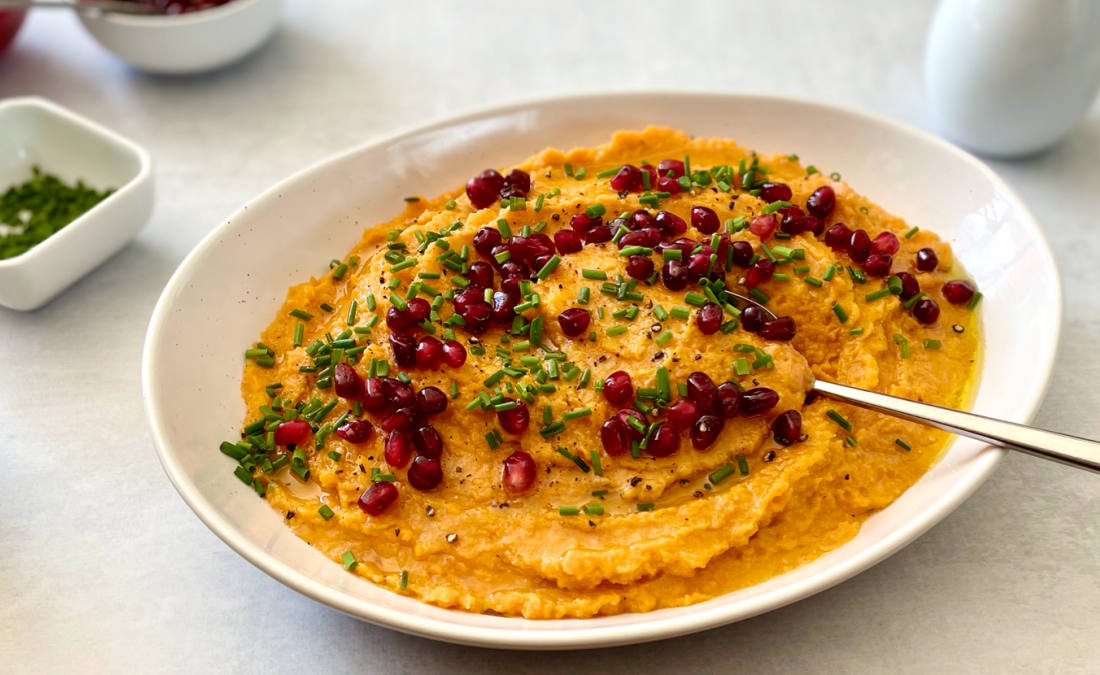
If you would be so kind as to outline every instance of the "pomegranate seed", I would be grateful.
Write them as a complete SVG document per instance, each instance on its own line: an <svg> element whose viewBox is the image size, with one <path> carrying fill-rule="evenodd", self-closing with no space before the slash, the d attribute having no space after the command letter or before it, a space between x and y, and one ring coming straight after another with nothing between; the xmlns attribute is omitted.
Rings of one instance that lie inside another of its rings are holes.
<svg viewBox="0 0 1100 675"><path fill-rule="evenodd" d="M750 417L756 416L771 409L777 405L779 401L779 395L773 390L769 388L757 387L744 392L740 408L740 412L743 416Z"/></svg>
<svg viewBox="0 0 1100 675"><path fill-rule="evenodd" d="M654 227L649 227L628 233L621 238L618 245L620 249L634 245L652 248L657 246L661 241L662 234Z"/></svg>
<svg viewBox="0 0 1100 675"><path fill-rule="evenodd" d="M425 456L417 456L412 462L406 474L407 479L410 486L420 491L427 491L435 488L441 483L443 476L442 468L439 460Z"/></svg>
<svg viewBox="0 0 1100 675"><path fill-rule="evenodd" d="M651 438L646 446L646 453L651 456L656 457L667 457L672 455L678 451L680 444L680 437L677 428L671 422L662 422L657 425Z"/></svg>
<svg viewBox="0 0 1100 675"><path fill-rule="evenodd" d="M415 411L419 414L424 416L440 414L446 410L448 405L448 400L446 395L439 389L433 386L423 387L416 395L413 406Z"/></svg>
<svg viewBox="0 0 1100 675"><path fill-rule="evenodd" d="M918 301L912 309L912 314L914 318L922 324L929 325L936 322L940 313L940 309L937 303L930 298L925 297Z"/></svg>
<svg viewBox="0 0 1100 675"><path fill-rule="evenodd" d="M696 371L692 373L687 379L687 388L688 396L696 405L699 411L705 414L710 414L714 412L714 405L717 394L717 388L711 378L704 373Z"/></svg>
<svg viewBox="0 0 1100 675"><path fill-rule="evenodd" d="M468 181L466 187L466 192L472 204L478 209L483 209L497 202L501 191L504 186L504 179L496 170L488 169Z"/></svg>
<svg viewBox="0 0 1100 675"><path fill-rule="evenodd" d="M617 416L612 416L605 421L600 430L601 440L605 452L610 456L617 456L625 454L629 448L629 444L626 435L625 426Z"/></svg>
<svg viewBox="0 0 1100 675"><path fill-rule="evenodd" d="M373 436L373 427L369 422L361 420L355 420L342 425L336 430L336 434L340 437L352 443L359 444L366 442Z"/></svg>
<svg viewBox="0 0 1100 675"><path fill-rule="evenodd" d="M467 276L471 286L482 289L487 289L493 287L494 274L493 267L487 263L482 261L477 261L470 264Z"/></svg>
<svg viewBox="0 0 1100 675"><path fill-rule="evenodd" d="M657 169L659 177L668 177L670 170L672 173L671 178L679 178L685 175L685 167L683 162L679 160L666 159L659 162Z"/></svg>
<svg viewBox="0 0 1100 675"><path fill-rule="evenodd" d="M802 423L801 414L795 410L790 410L778 416L773 422L772 427L773 435L778 442L789 444L795 443L800 439Z"/></svg>
<svg viewBox="0 0 1100 675"><path fill-rule="evenodd" d="M498 420L503 429L509 433L516 434L521 434L528 428L530 420L529 410L524 402L520 401L516 407L509 410L505 410L497 412ZM513 400L511 399L505 399L505 403Z"/></svg>
<svg viewBox="0 0 1100 675"><path fill-rule="evenodd" d="M804 216L802 217L788 219L784 218L780 225L780 229L784 232L792 236L796 236L802 234L813 226L815 222L820 222L816 218Z"/></svg>
<svg viewBox="0 0 1100 675"><path fill-rule="evenodd" d="M748 268L754 253L753 247L749 242L743 241L733 241L730 245L734 252L733 257L733 263L743 268Z"/></svg>
<svg viewBox="0 0 1100 675"><path fill-rule="evenodd" d="M928 248L923 248L918 251L917 256L917 270L923 272L930 272L936 270L938 266L938 257L934 249Z"/></svg>
<svg viewBox="0 0 1100 675"><path fill-rule="evenodd" d="M527 262L538 256L550 253L549 249L544 243L533 237L513 236L508 240L508 248L514 260Z"/></svg>
<svg viewBox="0 0 1100 675"><path fill-rule="evenodd" d="M716 414L724 419L730 419L736 416L739 410L741 400L743 393L742 389L737 385L730 382L726 382L717 387L714 406Z"/></svg>
<svg viewBox="0 0 1100 675"><path fill-rule="evenodd" d="M399 407L384 420L381 425L383 430L388 433L395 430L402 431L410 431L415 428L419 417L413 409L409 407Z"/></svg>
<svg viewBox="0 0 1100 675"><path fill-rule="evenodd" d="M659 177L657 184L657 190L663 192L667 192L671 195L675 195L681 193L683 190L682 186L677 179L669 177Z"/></svg>
<svg viewBox="0 0 1100 675"><path fill-rule="evenodd" d="M771 341L790 341L795 336L796 328L794 319L790 317L781 317L764 323L759 332L760 336L765 339Z"/></svg>
<svg viewBox="0 0 1100 675"><path fill-rule="evenodd" d="M519 302L518 294L514 295L503 291L498 291L493 293L492 297L491 312L492 321L497 324L511 324L515 316L514 309Z"/></svg>
<svg viewBox="0 0 1100 675"><path fill-rule="evenodd" d="M467 288L456 293L452 302L455 312L461 315L465 313L466 309L473 303L483 301L483 289Z"/></svg>
<svg viewBox="0 0 1100 675"><path fill-rule="evenodd" d="M894 257L889 253L879 252L877 253L872 253L867 259L863 265L863 269L867 275L880 278L889 276Z"/></svg>
<svg viewBox="0 0 1100 675"><path fill-rule="evenodd" d="M430 304L424 298L415 298L407 302L407 308L405 312L408 318L407 321L410 327L417 325L429 318L431 310Z"/></svg>
<svg viewBox="0 0 1100 675"><path fill-rule="evenodd" d="M422 337L416 347L415 356L416 364L418 368L432 369L437 368L443 360L443 347L441 342L437 339L431 336Z"/></svg>
<svg viewBox="0 0 1100 675"><path fill-rule="evenodd" d="M778 201L789 201L792 197L793 193L791 189L788 185L781 183L766 183L760 187L760 196L765 202L772 203Z"/></svg>
<svg viewBox="0 0 1100 675"><path fill-rule="evenodd" d="M683 290L688 284L688 267L680 261L676 260L669 260L664 263L662 270L662 279L665 286L668 290L675 291Z"/></svg>
<svg viewBox="0 0 1100 675"><path fill-rule="evenodd" d="M953 280L946 283L941 289L945 299L954 304L960 304L969 302L975 293L975 289L969 281L963 280Z"/></svg>
<svg viewBox="0 0 1100 675"><path fill-rule="evenodd" d="M691 211L691 222L693 227L700 232L708 235L717 232L720 226L720 221L715 211L707 207L701 206L694 206Z"/></svg>
<svg viewBox="0 0 1100 675"><path fill-rule="evenodd" d="M706 450L716 441L718 436L724 427L724 422L721 418L714 415L706 414L698 419L693 426L690 433L692 443L694 448L698 450Z"/></svg>
<svg viewBox="0 0 1100 675"><path fill-rule="evenodd" d="M399 310L394 306L391 305L387 310L386 315L386 322L387 326L392 332L399 333L405 332L409 328L407 324L407 318L404 313Z"/></svg>
<svg viewBox="0 0 1100 675"><path fill-rule="evenodd" d="M443 343L443 357L445 362L449 367L454 368L460 367L465 363L467 356L466 350L462 344L453 340Z"/></svg>
<svg viewBox="0 0 1100 675"><path fill-rule="evenodd" d="M583 243L580 237L575 230L567 229L561 229L554 234L554 240L558 249L561 254L569 254L581 251L583 247Z"/></svg>
<svg viewBox="0 0 1100 675"><path fill-rule="evenodd" d="M407 407L412 406L415 400L415 395L411 386L395 378L386 378L382 381L384 394L387 399L387 404L391 404L395 407Z"/></svg>
<svg viewBox="0 0 1100 675"><path fill-rule="evenodd" d="M473 239L474 248L480 254L485 257L489 257L493 248L502 244L503 240L502 236L496 228L485 227L478 230Z"/></svg>
<svg viewBox="0 0 1100 675"><path fill-rule="evenodd" d="M646 418L641 412L633 408L625 408L618 411L615 415L624 426L625 432L628 440L641 441L644 437L644 432L639 430L630 424L630 420L633 419L640 423L643 429L648 425Z"/></svg>
<svg viewBox="0 0 1100 675"><path fill-rule="evenodd" d="M623 166L610 182L612 189L618 192L626 191L633 192L639 192L643 190L644 186L641 170L634 166L628 164Z"/></svg>
<svg viewBox="0 0 1100 675"><path fill-rule="evenodd" d="M807 200L806 209L810 214L820 219L825 220L833 212L835 204L835 192L830 186L822 186L813 192Z"/></svg>
<svg viewBox="0 0 1100 675"><path fill-rule="evenodd" d="M768 320L767 315L764 310L755 305L748 305L742 312L740 316L741 327L748 332L757 334Z"/></svg>
<svg viewBox="0 0 1100 675"><path fill-rule="evenodd" d="M559 324L563 333L570 337L575 337L583 334L587 329L590 323L590 315L587 310L580 308L570 308L560 313L557 318Z"/></svg>
<svg viewBox="0 0 1100 675"><path fill-rule="evenodd" d="M282 422L276 427L274 438L276 445L283 446L292 445L299 446L305 443L312 429L309 423L301 419L295 419Z"/></svg>
<svg viewBox="0 0 1100 675"><path fill-rule="evenodd" d="M585 214L578 214L571 217L570 221L570 225L572 229L582 236L590 229L603 224L602 218L592 218Z"/></svg>
<svg viewBox="0 0 1100 675"><path fill-rule="evenodd" d="M869 234L864 230L860 229L853 232L850 241L848 248L848 256L855 262L861 264L867 260L871 251L871 240Z"/></svg>
<svg viewBox="0 0 1100 675"><path fill-rule="evenodd" d="M442 456L443 446L443 441L440 435L433 426L427 425L417 429L412 434L412 441L418 455L428 457L434 459L438 459Z"/></svg>
<svg viewBox="0 0 1100 675"><path fill-rule="evenodd" d="M340 397L349 400L357 400L362 398L363 394L363 381L353 367L345 363L338 363L334 370L333 380L336 394Z"/></svg>
<svg viewBox="0 0 1100 675"><path fill-rule="evenodd" d="M413 447L408 435L400 431L393 431L388 436L385 443L384 458L391 467L398 468L403 468L407 465L413 454Z"/></svg>
<svg viewBox="0 0 1100 675"><path fill-rule="evenodd" d="M775 265L772 261L765 258L758 261L750 268L746 274L746 286L750 289L771 278L775 270Z"/></svg>
<svg viewBox="0 0 1100 675"><path fill-rule="evenodd" d="M526 197L531 188L531 179L529 174L519 169L512 169L503 179L505 188L510 188L521 193L521 196Z"/></svg>
<svg viewBox="0 0 1100 675"><path fill-rule="evenodd" d="M378 412L384 409L388 406L388 400L384 391L383 380L380 378L368 378L364 383L364 394L362 400L362 407L369 412Z"/></svg>
<svg viewBox="0 0 1100 675"><path fill-rule="evenodd" d="M899 297L902 301L907 301L920 292L920 286L918 281L915 276L907 272L899 272L896 276L902 281L902 291Z"/></svg>
<svg viewBox="0 0 1100 675"><path fill-rule="evenodd" d="M359 496L358 505L367 514L373 516L379 516L398 500L399 494L397 487L392 482L378 482L373 484Z"/></svg>
<svg viewBox="0 0 1100 675"><path fill-rule="evenodd" d="M417 348L417 342L415 338L410 335L399 333L390 333L389 339L391 350L398 366L404 368L411 368L416 366L417 360L416 356Z"/></svg>
<svg viewBox="0 0 1100 675"><path fill-rule="evenodd" d="M654 217L647 210L641 209L632 213L630 217L631 229L638 230L655 227Z"/></svg>
<svg viewBox="0 0 1100 675"><path fill-rule="evenodd" d="M852 230L842 223L837 223L828 229L825 234L825 244L835 251L847 251L851 242Z"/></svg>
<svg viewBox="0 0 1100 675"><path fill-rule="evenodd" d="M814 216L805 216L805 231L811 232L816 237L821 236L824 231L824 221Z"/></svg>
<svg viewBox="0 0 1100 675"><path fill-rule="evenodd" d="M527 279L531 276L530 269L527 264L521 261L509 260L500 265L500 269L502 277L502 286L506 286L503 282L511 279L522 280Z"/></svg>
<svg viewBox="0 0 1100 675"><path fill-rule="evenodd" d="M640 170L644 171L649 174L649 185L653 187L657 186L658 182L658 176L656 168L651 165L646 164L641 166ZM644 181L643 183L643 189L644 187Z"/></svg>
<svg viewBox="0 0 1100 675"><path fill-rule="evenodd" d="M531 263L535 271L541 270L553 257L553 254L548 253L543 255L537 256L532 259Z"/></svg>
<svg viewBox="0 0 1100 675"><path fill-rule="evenodd" d="M523 451L516 451L503 461L502 482L506 490L512 493L519 493L526 492L534 485L537 474L537 466L531 455Z"/></svg>
<svg viewBox="0 0 1100 675"><path fill-rule="evenodd" d="M750 223L749 230L763 241L765 241L771 237L775 230L776 226L776 221L773 214L755 216Z"/></svg>
<svg viewBox="0 0 1100 675"><path fill-rule="evenodd" d="M605 379L603 391L605 397L612 405L619 406L624 405L633 400L634 392L631 378L629 374L620 370L611 374Z"/></svg>
<svg viewBox="0 0 1100 675"><path fill-rule="evenodd" d="M886 253L892 255L896 254L900 247L900 242L897 236L891 232L885 231L876 236L872 242L872 251L876 253Z"/></svg>
<svg viewBox="0 0 1100 675"><path fill-rule="evenodd" d="M585 243L592 244L603 243L609 241L613 238L613 233L610 227L603 225L597 225L587 230L584 235Z"/></svg>
<svg viewBox="0 0 1100 675"><path fill-rule="evenodd" d="M711 269L711 260L709 255L703 252L691 256L688 260L687 267L687 278L689 283L695 283L704 277L708 275Z"/></svg>
<svg viewBox="0 0 1100 675"><path fill-rule="evenodd" d="M492 310L488 303L481 301L477 301L467 307L465 312L462 316L466 323L464 329L471 334L478 335L483 334L489 327L492 316Z"/></svg>
<svg viewBox="0 0 1100 675"><path fill-rule="evenodd" d="M659 211L654 219L654 225L664 235L670 237L675 237L681 235L687 231L687 224L684 219L676 215L666 211Z"/></svg>
<svg viewBox="0 0 1100 675"><path fill-rule="evenodd" d="M696 322L701 332L705 335L711 335L717 332L721 327L723 316L723 310L721 306L713 302L707 302L697 312Z"/></svg>
<svg viewBox="0 0 1100 675"><path fill-rule="evenodd" d="M680 432L684 432L691 428L700 415L698 408L694 402L686 398L681 398L670 406L667 410L668 419Z"/></svg>

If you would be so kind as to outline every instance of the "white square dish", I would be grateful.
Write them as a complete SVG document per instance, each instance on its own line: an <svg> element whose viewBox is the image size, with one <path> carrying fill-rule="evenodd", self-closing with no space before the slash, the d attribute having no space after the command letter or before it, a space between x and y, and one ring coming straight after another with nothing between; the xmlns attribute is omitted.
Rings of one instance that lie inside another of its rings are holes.
<svg viewBox="0 0 1100 675"><path fill-rule="evenodd" d="M0 261L0 305L17 310L33 310L39 308L126 245L148 220L153 206L152 164L149 156L142 148L109 130L62 107L40 98L15 98L0 101L0 193L31 178L33 166L70 184L80 180L99 191L110 187L115 190L110 196L38 245L18 256Z"/></svg>

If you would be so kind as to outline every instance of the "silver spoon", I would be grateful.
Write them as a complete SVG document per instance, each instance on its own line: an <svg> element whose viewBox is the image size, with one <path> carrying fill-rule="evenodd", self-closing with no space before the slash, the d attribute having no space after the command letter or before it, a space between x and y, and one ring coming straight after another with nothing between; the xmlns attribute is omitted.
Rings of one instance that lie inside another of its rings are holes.
<svg viewBox="0 0 1100 675"><path fill-rule="evenodd" d="M1090 471L1100 473L1100 443L1088 440L947 408L816 379L811 392L825 397L978 440L999 447L1013 450ZM753 298L734 293L729 293L740 300L763 310L771 320L777 316Z"/></svg>
<svg viewBox="0 0 1100 675"><path fill-rule="evenodd" d="M85 1L69 0L0 0L0 11L39 9L69 9L91 17L95 17L107 13L149 15L166 15L164 9L121 0L89 0Z"/></svg>

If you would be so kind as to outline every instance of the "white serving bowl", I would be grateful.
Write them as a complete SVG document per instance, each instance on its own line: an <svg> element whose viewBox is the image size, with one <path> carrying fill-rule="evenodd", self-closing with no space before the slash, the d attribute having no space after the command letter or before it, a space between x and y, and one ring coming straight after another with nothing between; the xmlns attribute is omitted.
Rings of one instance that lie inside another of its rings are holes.
<svg viewBox="0 0 1100 675"><path fill-rule="evenodd" d="M985 369L972 406L977 413L1018 422L1029 421L1043 397L1055 352L1061 319L1061 294L1056 266L1039 226L1011 190L979 160L924 132L867 114L812 103L766 97L710 94L658 93L557 98L487 110L405 132L352 150L304 171L264 193L212 232L183 263L168 285L152 317L143 361L143 388L153 439L168 475L192 510L226 543L259 568L295 590L342 612L402 631L459 643L508 648L559 649L620 645L685 634L742 619L794 602L842 581L884 559L930 528L965 500L993 472L1004 452L964 438L955 442L940 462L894 504L869 518L854 540L809 564L761 584L689 607L583 620L538 621L471 614L429 606L382 589L348 573L295 536L280 516L232 474L234 463L218 451L220 440L237 434L246 409L239 393L244 350L272 320L290 286L326 272L328 261L352 248L366 226L386 222L401 211L406 194L434 195L453 188L486 167L511 165L547 146L565 148L605 143L615 130L667 124L696 135L731 137L762 152L798 152L804 162L842 173L847 181L889 210L948 239L984 294Z"/></svg>
<svg viewBox="0 0 1100 675"><path fill-rule="evenodd" d="M149 16L118 14L91 15L80 13L81 22L99 43L136 68L152 73L177 75L198 73L217 69L243 58L257 49L270 38L275 30L284 0L234 0L226 4L202 11L172 16Z"/></svg>
<svg viewBox="0 0 1100 675"><path fill-rule="evenodd" d="M114 193L38 245L16 257L0 261L0 305L19 310L36 310L126 245L149 219L153 205L152 161L141 147L103 127L60 106L40 98L15 98L0 101L0 193L31 178L34 165L71 185L81 179L87 186L100 190L115 188Z"/></svg>

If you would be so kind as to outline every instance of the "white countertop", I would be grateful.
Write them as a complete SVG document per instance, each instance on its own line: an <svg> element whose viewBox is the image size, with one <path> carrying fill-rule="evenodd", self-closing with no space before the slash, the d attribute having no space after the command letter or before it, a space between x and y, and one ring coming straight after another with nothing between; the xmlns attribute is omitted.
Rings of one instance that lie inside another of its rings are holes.
<svg viewBox="0 0 1100 675"><path fill-rule="evenodd" d="M685 672L796 673L1086 673L1100 667L1100 477L1014 455L970 501L916 543L869 571L811 599L748 621L685 638L626 648L539 656L448 646L374 627L315 604L254 569L207 530L175 493L156 460L142 410L139 369L146 324L162 287L188 251L225 216L276 181L330 154L407 125L483 105L561 92L673 87L786 94L854 106L929 127L920 72L923 43L933 8L932 2L791 3L673 2L491 2L439 3L291 0L278 36L253 58L220 72L188 79L163 79L136 73L98 47L70 15L38 12L0 63L0 97L40 94L101 122L147 147L156 162L158 196L154 215L136 242L45 308L29 315L0 309L0 567L0 673L318 672L399 673ZM1046 227L1062 270L1067 301L1060 356L1037 425L1077 435L1100 436L1100 106L1062 146L1032 160L992 164L1020 193Z"/></svg>

